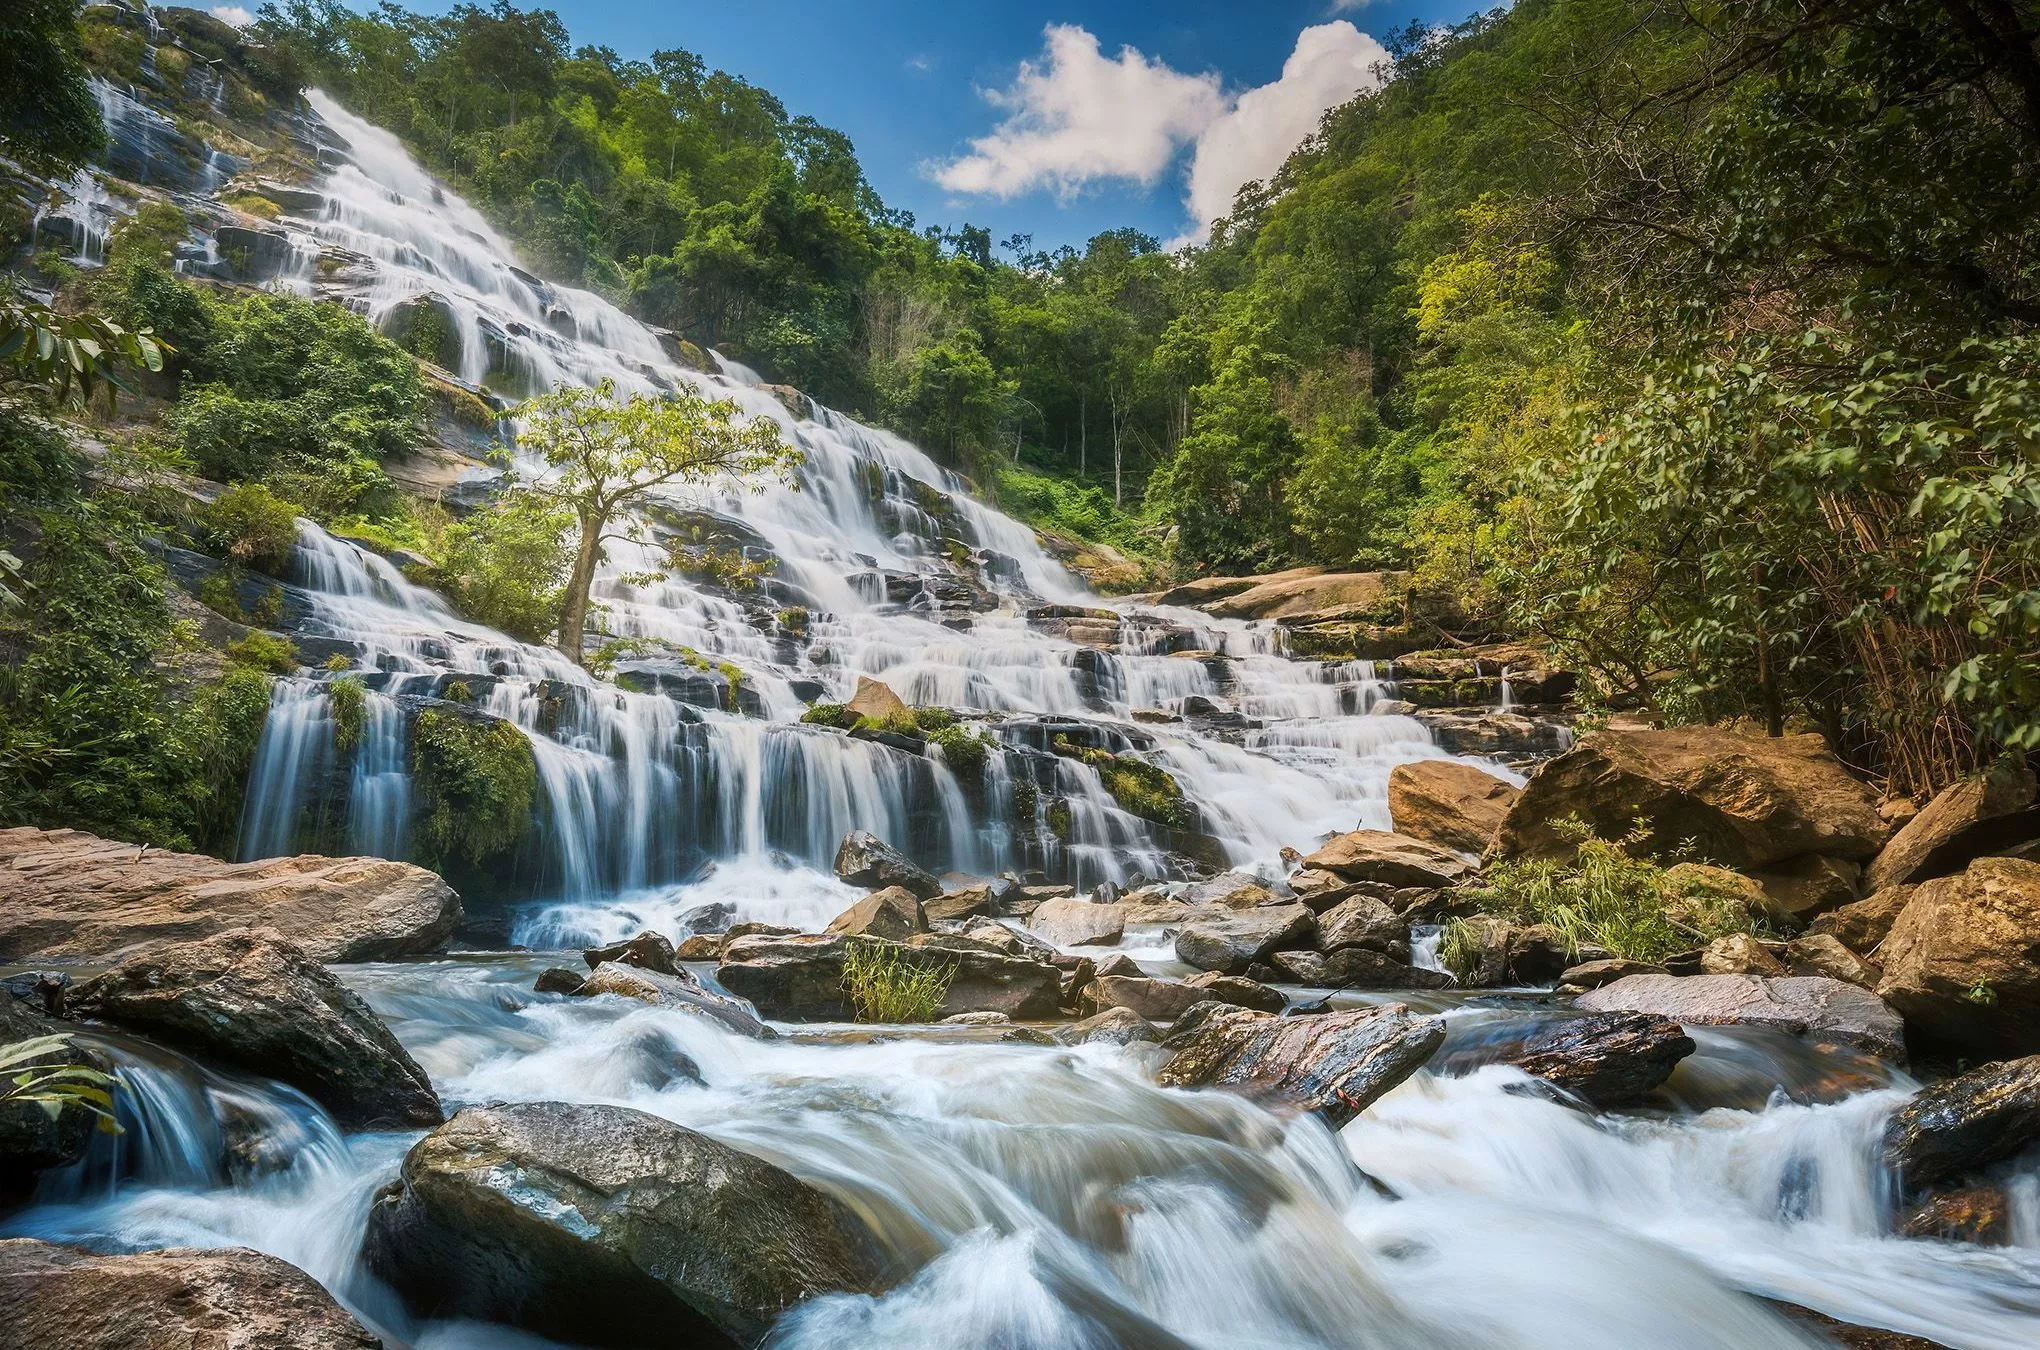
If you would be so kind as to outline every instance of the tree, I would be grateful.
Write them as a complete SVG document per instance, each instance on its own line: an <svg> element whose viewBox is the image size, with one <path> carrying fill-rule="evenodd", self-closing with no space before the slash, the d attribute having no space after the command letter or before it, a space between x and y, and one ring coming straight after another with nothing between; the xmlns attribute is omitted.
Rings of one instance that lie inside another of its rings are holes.
<svg viewBox="0 0 2040 1350"><path fill-rule="evenodd" d="M104 129L78 48L74 0L10 0L0 11L0 152L34 173L57 178L76 170L105 142Z"/></svg>
<svg viewBox="0 0 2040 1350"><path fill-rule="evenodd" d="M526 401L515 413L523 422L520 445L546 462L548 470L529 490L573 513L579 539L560 604L556 643L563 653L581 664L593 577L610 539L644 540L641 523L622 519L660 496L691 487L733 483L762 474L786 475L800 463L801 453L782 439L776 422L745 418L735 404L686 389L662 396L635 394L620 399L611 381L593 388L563 387Z"/></svg>

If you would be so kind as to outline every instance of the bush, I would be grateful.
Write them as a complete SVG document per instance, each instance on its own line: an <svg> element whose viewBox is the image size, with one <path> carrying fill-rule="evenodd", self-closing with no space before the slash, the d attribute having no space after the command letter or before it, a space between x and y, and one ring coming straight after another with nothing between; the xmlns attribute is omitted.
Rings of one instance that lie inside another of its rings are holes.
<svg viewBox="0 0 2040 1350"><path fill-rule="evenodd" d="M954 962L944 962L914 950L853 937L846 951L842 981L859 1021L886 1023L925 1023L933 1021L944 1003L957 968Z"/></svg>
<svg viewBox="0 0 2040 1350"><path fill-rule="evenodd" d="M246 785L267 716L271 693L271 680L259 670L243 665L230 667L217 682L199 688L191 706L198 760L199 795L193 832L195 842L202 851L225 854L232 849L238 831Z"/></svg>
<svg viewBox="0 0 2040 1350"><path fill-rule="evenodd" d="M856 727L861 719L844 705L831 703L817 702L806 709L799 720L803 723L837 728L848 731Z"/></svg>
<svg viewBox="0 0 2040 1350"><path fill-rule="evenodd" d="M297 506L281 499L260 483L243 483L229 488L199 513L197 532L201 543L210 553L279 577L288 571L297 540Z"/></svg>
<svg viewBox="0 0 2040 1350"><path fill-rule="evenodd" d="M986 739L963 728L952 724L933 731L928 738L940 748L944 760L958 777L970 781L981 779L988 757L988 743Z"/></svg>
<svg viewBox="0 0 2040 1350"><path fill-rule="evenodd" d="M567 532L572 520L565 510L531 492L512 492L485 510L447 528L442 537L442 555L437 581L449 600L466 616L529 643L543 642L556 626L571 556Z"/></svg>
<svg viewBox="0 0 2040 1350"><path fill-rule="evenodd" d="M292 643L287 639L271 633L256 631L228 643L224 649L229 665L261 673L284 675L293 673L300 663Z"/></svg>
<svg viewBox="0 0 2040 1350"><path fill-rule="evenodd" d="M530 828L537 796L537 766L530 744L516 727L503 721L477 719L448 708L428 708L417 715L413 732L412 757L414 784L421 813L420 836L425 856L437 865L456 859L479 867L508 853Z"/></svg>
<svg viewBox="0 0 2040 1350"><path fill-rule="evenodd" d="M335 748L342 753L351 755L358 747L365 722L366 704L366 687L358 677L345 676L331 683L328 689L329 707L333 722Z"/></svg>

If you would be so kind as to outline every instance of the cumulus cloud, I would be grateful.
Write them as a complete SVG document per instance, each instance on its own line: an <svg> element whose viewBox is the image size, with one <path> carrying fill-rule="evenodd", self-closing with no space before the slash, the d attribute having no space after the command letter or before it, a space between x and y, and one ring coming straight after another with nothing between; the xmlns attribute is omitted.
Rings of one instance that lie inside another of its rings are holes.
<svg viewBox="0 0 2040 1350"><path fill-rule="evenodd" d="M245 28L254 23L255 17L247 8L237 5L220 5L212 8L210 12L215 17L238 28Z"/></svg>
<svg viewBox="0 0 2040 1350"><path fill-rule="evenodd" d="M1041 59L1022 63L1013 86L984 95L1006 115L989 135L972 141L969 154L934 167L935 180L953 192L1006 198L1047 187L1066 197L1090 183L1118 179L1151 186L1165 173L1183 146L1225 113L1227 102L1216 74L1185 75L1129 46L1112 59L1103 55L1097 37L1077 25L1050 25Z"/></svg>
<svg viewBox="0 0 2040 1350"><path fill-rule="evenodd" d="M1197 139L1186 202L1201 238L1212 222L1229 212L1238 189L1247 182L1266 179L1278 169L1294 148L1315 130L1326 111L1380 85L1391 58L1379 42L1343 20L1304 29L1278 80L1240 94L1228 112L1205 127Z"/></svg>

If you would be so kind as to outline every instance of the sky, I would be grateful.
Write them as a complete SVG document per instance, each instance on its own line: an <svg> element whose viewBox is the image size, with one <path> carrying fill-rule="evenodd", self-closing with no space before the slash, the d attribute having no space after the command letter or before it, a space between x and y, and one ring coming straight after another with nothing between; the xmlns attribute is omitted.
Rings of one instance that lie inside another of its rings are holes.
<svg viewBox="0 0 2040 1350"><path fill-rule="evenodd" d="M677 45L774 93L793 115L807 114L850 135L868 178L890 206L910 209L921 224L989 226L995 240L1030 234L1035 248L1079 246L1098 231L1130 225L1169 243L1199 239L1242 183L1271 173L1328 108L1375 84L1385 55L1376 39L1412 22L1454 22L1488 5L1470 0L829 0L552 0L576 44L609 46L628 59ZM438 0L413 0L412 7L432 13L449 7Z"/></svg>

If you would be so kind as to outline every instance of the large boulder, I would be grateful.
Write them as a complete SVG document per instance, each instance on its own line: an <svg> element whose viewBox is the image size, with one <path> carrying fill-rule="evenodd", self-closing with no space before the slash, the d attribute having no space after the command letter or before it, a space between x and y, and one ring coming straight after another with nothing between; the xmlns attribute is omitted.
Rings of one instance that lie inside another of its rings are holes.
<svg viewBox="0 0 2040 1350"><path fill-rule="evenodd" d="M273 930L258 928L192 942L162 942L143 949L79 987L72 996L72 1009L171 1045L289 1083L323 1104L342 1125L352 1128L411 1128L438 1124L444 1116L428 1078L373 1011L310 956Z"/></svg>
<svg viewBox="0 0 2040 1350"><path fill-rule="evenodd" d="M1363 947L1386 952L1400 945L1406 957L1409 924L1384 901L1369 894L1356 894L1318 916L1317 949L1329 953L1348 947Z"/></svg>
<svg viewBox="0 0 2040 1350"><path fill-rule="evenodd" d="M1054 1018L1059 1013L1061 972L1046 961L1002 954L970 941L926 935L906 943L824 934L749 937L733 940L725 947L716 978L729 992L751 1000L765 1016L799 1020L845 1020L856 1015L842 976L851 942L880 943L905 961L952 971L947 993L936 1017L976 1011L999 1011L1019 1020Z"/></svg>
<svg viewBox="0 0 2040 1350"><path fill-rule="evenodd" d="M1400 834L1371 830L1358 830L1334 837L1302 861L1305 869L1331 873L1349 882L1372 882L1396 888L1454 886L1471 877L1474 869L1465 859L1445 848Z"/></svg>
<svg viewBox="0 0 2040 1350"><path fill-rule="evenodd" d="M881 1293L892 1281L873 1235L845 1204L782 1169L657 1116L623 1107L542 1102L465 1109L410 1149L397 1181L376 1197L363 1247L367 1261L420 1315L471 1317L507 1323L574 1344L629 1347L652 1345L754 1347L784 1311L809 1297L832 1292Z"/></svg>
<svg viewBox="0 0 2040 1350"><path fill-rule="evenodd" d="M591 971L606 963L617 963L668 975L678 974L675 949L670 941L660 933L647 930L624 942L585 950L582 957Z"/></svg>
<svg viewBox="0 0 2040 1350"><path fill-rule="evenodd" d="M1397 765L1390 774L1387 796L1394 832L1440 847L1477 856L1491 844L1519 790L1509 783L1463 762L1436 758Z"/></svg>
<svg viewBox="0 0 2040 1350"><path fill-rule="evenodd" d="M252 925L274 929L320 962L381 961L443 948L463 916L458 896L437 875L413 865L376 859L303 856L235 864L208 857L141 848L72 830L0 829L0 962L106 963L152 940L196 940Z"/></svg>
<svg viewBox="0 0 2040 1350"><path fill-rule="evenodd" d="M1880 946L1911 899L1915 886L1895 886L1878 891L1862 900L1841 906L1817 917L1808 928L1808 934L1829 934L1858 955L1869 955Z"/></svg>
<svg viewBox="0 0 2040 1350"><path fill-rule="evenodd" d="M872 893L834 918L825 928L828 933L873 937L901 941L915 934L928 931L929 923L921 902L911 890L895 885Z"/></svg>
<svg viewBox="0 0 2040 1350"><path fill-rule="evenodd" d="M1233 1008L1206 1018L1178 1042L1173 1055L1157 1074L1157 1082L1169 1087L1224 1087L1292 1102L1321 1116L1332 1128L1338 1128L1421 1067L1444 1041L1443 1019L1414 1015L1400 1003L1307 1017L1285 1018Z"/></svg>
<svg viewBox="0 0 2040 1350"><path fill-rule="evenodd" d="M610 961L599 966L573 989L560 991L583 997L613 995L708 1017L734 1033L757 1039L769 1039L773 1035L749 1006L736 999L710 991L690 972L682 968L670 974Z"/></svg>
<svg viewBox="0 0 2040 1350"><path fill-rule="evenodd" d="M1904 1016L1909 1027L1933 1041L1990 1054L2021 1054L2040 1051L2040 863L2008 858L1980 858L1962 872L1919 884L1876 954L1884 970L1877 993Z"/></svg>
<svg viewBox="0 0 2040 1350"><path fill-rule="evenodd" d="M1102 976L1093 980L1087 988L1089 998L1100 1010L1127 1009L1147 1021L1172 1023L1193 1005L1214 997L1211 993L1183 982L1140 976Z"/></svg>
<svg viewBox="0 0 2040 1350"><path fill-rule="evenodd" d="M1028 919L1028 927L1045 941L1059 947L1115 945L1122 939L1125 925L1125 906L1117 904L1098 904L1080 900L1068 899L1043 902Z"/></svg>
<svg viewBox="0 0 2040 1350"><path fill-rule="evenodd" d="M849 712L876 723L883 723L889 719L910 714L910 708L888 684L860 674L853 696L845 706Z"/></svg>
<svg viewBox="0 0 2040 1350"><path fill-rule="evenodd" d="M1639 852L1670 856L1690 841L1701 857L1738 870L1757 871L1809 853L1862 861L1876 854L1888 834L1874 793L1846 770L1817 734L1771 737L1718 728L1687 727L1661 730L1610 730L1593 733L1537 770L1511 807L1495 842L1495 853L1509 858L1569 856L1577 842L1563 824L1576 817L1605 839L1623 838L1643 822Z"/></svg>
<svg viewBox="0 0 2040 1350"><path fill-rule="evenodd" d="M1973 859L2040 836L2040 806L2036 806L2036 779L2031 768L2006 764L1976 779L1955 783L1941 792L1899 829L1867 869L1863 880L1870 891L1925 880L1963 870Z"/></svg>
<svg viewBox="0 0 2040 1350"><path fill-rule="evenodd" d="M1639 1103L1668 1078L1680 1060L1695 1052L1695 1044L1678 1022L1643 1012L1594 1013L1545 1022L1502 1059L1602 1109Z"/></svg>
<svg viewBox="0 0 2040 1350"><path fill-rule="evenodd" d="M1751 1025L1845 1043L1895 1061L1904 1059L1904 1025L1890 1007L1868 991L1831 979L1792 976L1773 978L1736 974L1680 976L1630 975L1579 996L1574 1007L1589 1012L1639 1011L1693 1025Z"/></svg>
<svg viewBox="0 0 2040 1350"><path fill-rule="evenodd" d="M1175 952L1180 961L1200 969L1243 974L1248 966L1276 951L1309 946L1316 932L1315 916L1303 905L1279 905L1198 918L1185 924L1176 935Z"/></svg>
<svg viewBox="0 0 2040 1350"><path fill-rule="evenodd" d="M201 1250L173 1248L126 1255L100 1254L29 1239L0 1240L0 1345L9 1350L256 1350L285 1346L295 1350L379 1350L384 1342L369 1333L311 1277L283 1260L244 1248Z"/></svg>
<svg viewBox="0 0 2040 1350"><path fill-rule="evenodd" d="M1185 986L1198 992L1203 998L1266 1013L1280 1013L1287 1007L1288 999L1277 990L1254 979L1212 971L1201 973L1184 981Z"/></svg>
<svg viewBox="0 0 2040 1350"><path fill-rule="evenodd" d="M845 833L834 860L834 873L847 883L875 890L896 886L902 887L924 901L940 896L944 890L939 880L913 862L902 853L866 830Z"/></svg>
<svg viewBox="0 0 2040 1350"><path fill-rule="evenodd" d="M1936 1188L2015 1156L2040 1140L2040 1055L2013 1061L1994 1063L1922 1089L1899 1110L1886 1125L1884 1157L1910 1193Z"/></svg>

